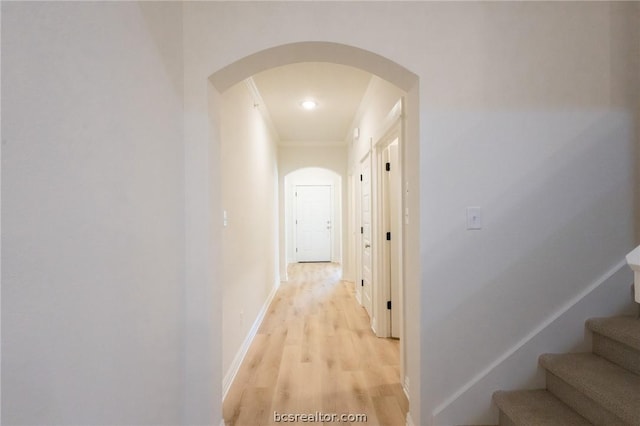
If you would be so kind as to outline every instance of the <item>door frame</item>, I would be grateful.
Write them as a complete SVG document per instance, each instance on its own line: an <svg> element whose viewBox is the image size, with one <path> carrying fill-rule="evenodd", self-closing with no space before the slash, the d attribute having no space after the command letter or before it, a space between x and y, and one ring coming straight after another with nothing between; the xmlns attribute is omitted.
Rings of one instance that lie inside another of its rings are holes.
<svg viewBox="0 0 640 426"><path fill-rule="evenodd" d="M398 163L401 185L404 180L405 167L404 162L404 99L400 99L392 108L380 125L372 144L372 158L375 162L372 172L372 226L374 230L373 245L373 277L374 308L376 320L375 331L377 336L386 338L391 337L391 325L390 316L384 314L387 310L386 302L390 299L390 290L389 281L384 279L387 266L384 262L384 252L383 248L386 243L386 230L383 221L383 209L381 201L383 188L382 182L385 165L383 159L383 151L398 137ZM404 221L400 218L401 223L399 235L391 237L400 239L398 247L399 279L398 300L393 302L397 304L400 321L399 331L400 347L400 369L401 377L405 376L405 351L406 345L405 332L404 291L405 269L405 248ZM405 191L401 191L399 199L400 209L403 212L406 206Z"/></svg>
<svg viewBox="0 0 640 426"><path fill-rule="evenodd" d="M288 264L297 262L295 250L296 235L295 216L295 186L300 185L314 186L319 185L327 185L331 187L332 202L331 213L332 217L331 242L331 262L342 263L345 257L344 248L342 244L343 233L345 229L342 212L344 208L343 199L343 177L334 170L321 166L311 166L293 169L280 176L281 182L279 189L281 193L281 207L284 213L281 218L280 225L282 229L281 239L283 262L285 271ZM319 173L323 175L310 176L309 173ZM283 281L288 279L288 275L282 275Z"/></svg>
<svg viewBox="0 0 640 426"><path fill-rule="evenodd" d="M402 168L398 157L401 143L400 127L398 122L377 144L376 155L376 166L378 173L376 214L379 219L376 233L379 238L379 261L377 265L379 273L379 293L383 302L392 302L391 309L387 306L387 311L385 315L381 315L379 326L381 327L380 334L386 334L386 337L399 337L401 300L400 296L403 276L402 271L402 232L401 215L402 203L401 190L398 186ZM395 145L396 149L396 159L392 158L391 148ZM390 234L390 239L386 236L386 232ZM385 166L390 163L390 170Z"/></svg>
<svg viewBox="0 0 640 426"><path fill-rule="evenodd" d="M361 292L362 294L361 286L357 284L361 273L360 259L359 230L359 222L358 213L360 210L360 189L358 174L352 170L349 175L348 204L349 219L348 224L348 253L352 270L352 275L351 279L354 283L355 293L355 297L359 305L362 305Z"/></svg>
<svg viewBox="0 0 640 426"><path fill-rule="evenodd" d="M358 275L361 286L357 286L359 290L359 296L358 301L370 317L370 327L377 336L376 326L377 322L376 317L376 303L377 295L375 289L376 273L374 231L375 227L374 216L374 212L375 206L373 196L374 185L373 187L374 171L373 152L370 147L361 157L358 163L359 167L358 172L360 179L358 183L357 202L358 208L357 213L359 226L356 231L358 267ZM366 160L369 164L369 192L370 200L369 204L370 218L370 257L371 259L369 284L371 296L371 305L368 310L365 305L364 286L364 275L363 271L364 265L363 259L364 253L363 247L364 243L364 234L362 230L364 225L362 219L363 215L362 190L364 183L362 180L362 166Z"/></svg>

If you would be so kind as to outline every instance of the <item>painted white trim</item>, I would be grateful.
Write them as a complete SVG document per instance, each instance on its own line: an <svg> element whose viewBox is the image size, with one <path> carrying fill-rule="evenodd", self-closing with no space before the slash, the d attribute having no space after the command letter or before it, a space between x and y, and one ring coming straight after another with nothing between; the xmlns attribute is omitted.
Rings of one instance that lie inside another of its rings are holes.
<svg viewBox="0 0 640 426"><path fill-rule="evenodd" d="M415 426L415 424L412 418L410 411L408 411L406 417L406 426Z"/></svg>
<svg viewBox="0 0 640 426"><path fill-rule="evenodd" d="M223 418L220 422L220 425L218 426L226 426L225 423L224 419Z"/></svg>
<svg viewBox="0 0 640 426"><path fill-rule="evenodd" d="M433 411L433 418L438 416L461 396L484 378L500 365L550 325L596 289L610 279L616 273L626 266L626 260L623 259L596 280L590 285L558 309L538 326L484 369L447 398L437 407Z"/></svg>
<svg viewBox="0 0 640 426"><path fill-rule="evenodd" d="M362 228L364 225L362 220L363 214L363 202L362 204L363 195L364 181L360 180L356 194L357 198L357 206L356 217L360 222L358 227L361 232L356 232L356 251L358 271L357 272L362 283L364 276L363 272L364 266L362 259L363 257L363 237ZM374 176L372 166L372 152L370 147L357 164L359 175L363 177L363 164L369 163L369 207L372 215L370 221L370 225L373 226L373 208L374 204L373 199L372 184ZM375 279L374 260L375 244L373 241L374 236L372 232L371 237L372 248L371 249L371 274L369 284L371 288L371 302L370 311L366 311L370 318L370 326L373 332L377 335L375 328L375 317L376 313L375 306L375 292L373 285ZM365 296L362 285L359 290L361 306L368 310L364 305ZM370 145L373 140L370 139Z"/></svg>
<svg viewBox="0 0 640 426"><path fill-rule="evenodd" d="M374 276L381 278L372 280L375 284L376 298L378 302L377 311L381 313L377 329L381 331L378 337L388 338L392 336L390 315L387 315L386 303L391 299L390 281L383 277L390 277L390 262L391 258L386 259L386 242L383 236L387 230L384 225L383 191L384 165L383 154L386 149L394 140L398 139L398 165L400 172L400 186L402 186L402 178L404 171L404 163L401 152L403 143L401 134L402 122L402 100L400 99L389 112L378 130L379 139L374 139L373 150L372 171L375 167L375 181L372 185L372 227L375 231L374 243L376 248L373 252L373 268ZM395 237L399 241L398 252L398 265L400 269L398 287L399 285L399 297L394 303L399 311L400 325L399 337L401 341L401 359L404 359L403 338L404 333L403 306L402 300L404 273L403 267L404 247L404 227L402 213L400 219L399 229ZM399 192L400 213L405 203L404 191ZM405 368L400 368L402 373Z"/></svg>
<svg viewBox="0 0 640 426"><path fill-rule="evenodd" d="M630 268L634 271L634 297L636 303L640 303L640 245L632 251L626 255L626 261ZM638 282L638 286L635 285Z"/></svg>
<svg viewBox="0 0 640 426"><path fill-rule="evenodd" d="M402 385L403 392L404 392L407 399L410 402L409 384L409 380L410 380L408 376L404 376L404 379Z"/></svg>
<svg viewBox="0 0 640 426"><path fill-rule="evenodd" d="M253 340L256 334L280 285L279 279L277 280L273 287L258 315L232 362L228 370L223 379L223 402L226 397L229 390L235 378Z"/></svg>

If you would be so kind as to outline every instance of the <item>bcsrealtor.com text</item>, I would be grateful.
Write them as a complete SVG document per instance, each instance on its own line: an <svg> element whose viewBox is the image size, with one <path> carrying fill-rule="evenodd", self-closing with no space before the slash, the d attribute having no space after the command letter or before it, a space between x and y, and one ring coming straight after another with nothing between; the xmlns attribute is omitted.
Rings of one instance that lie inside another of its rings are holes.
<svg viewBox="0 0 640 426"><path fill-rule="evenodd" d="M367 414L354 414L348 413L342 414L317 412L313 413L279 413L274 410L274 422L279 423L326 423L330 422L339 423L367 423Z"/></svg>

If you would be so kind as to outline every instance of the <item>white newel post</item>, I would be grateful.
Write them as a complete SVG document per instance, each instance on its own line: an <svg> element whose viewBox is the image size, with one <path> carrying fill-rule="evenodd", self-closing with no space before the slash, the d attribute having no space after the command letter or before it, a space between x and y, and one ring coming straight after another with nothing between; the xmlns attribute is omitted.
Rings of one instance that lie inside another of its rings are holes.
<svg viewBox="0 0 640 426"><path fill-rule="evenodd" d="M634 272L635 301L640 304L640 245L631 252L626 256L626 259L628 264Z"/></svg>

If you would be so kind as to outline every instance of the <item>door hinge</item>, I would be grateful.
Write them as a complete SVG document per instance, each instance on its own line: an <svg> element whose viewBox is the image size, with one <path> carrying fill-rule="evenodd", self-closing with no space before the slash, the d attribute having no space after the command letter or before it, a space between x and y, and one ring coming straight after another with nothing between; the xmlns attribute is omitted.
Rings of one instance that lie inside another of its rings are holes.
<svg viewBox="0 0 640 426"><path fill-rule="evenodd" d="M361 282L361 286L364 286L364 281L362 278Z"/></svg>
<svg viewBox="0 0 640 426"><path fill-rule="evenodd" d="M363 176L364 175L360 174L360 179L361 183L363 180Z"/></svg>
<svg viewBox="0 0 640 426"><path fill-rule="evenodd" d="M387 232L386 235L386 240L389 241L391 240L391 232Z"/></svg>
<svg viewBox="0 0 640 426"><path fill-rule="evenodd" d="M386 171L390 171L391 170L391 166L390 162L387 162L385 166L386 170Z"/></svg>
<svg viewBox="0 0 640 426"><path fill-rule="evenodd" d="M390 310L392 309L392 303L391 301L387 301L387 309Z"/></svg>
<svg viewBox="0 0 640 426"><path fill-rule="evenodd" d="M361 227L361 234L363 234L363 227Z"/></svg>

